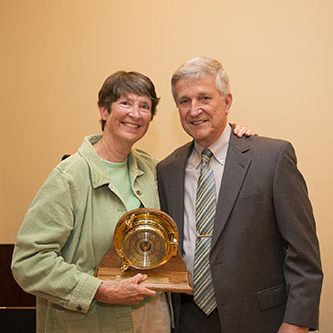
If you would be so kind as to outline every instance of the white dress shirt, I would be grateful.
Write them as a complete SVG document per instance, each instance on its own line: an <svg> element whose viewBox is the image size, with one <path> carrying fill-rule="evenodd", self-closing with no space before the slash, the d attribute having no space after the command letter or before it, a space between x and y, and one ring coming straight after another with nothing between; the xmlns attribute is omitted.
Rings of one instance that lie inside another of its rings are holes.
<svg viewBox="0 0 333 333"><path fill-rule="evenodd" d="M187 160L185 171L184 212L184 225L183 248L184 252L183 257L185 263L188 271L193 275L194 256L196 240L196 196L198 179L200 175L201 157L201 153L204 148L195 142L193 150ZM224 168L229 142L231 132L231 128L229 124L227 124L220 137L211 145L207 147L213 154L210 161L210 165L213 171L215 179L216 195L216 202L218 202L218 196L221 184Z"/></svg>

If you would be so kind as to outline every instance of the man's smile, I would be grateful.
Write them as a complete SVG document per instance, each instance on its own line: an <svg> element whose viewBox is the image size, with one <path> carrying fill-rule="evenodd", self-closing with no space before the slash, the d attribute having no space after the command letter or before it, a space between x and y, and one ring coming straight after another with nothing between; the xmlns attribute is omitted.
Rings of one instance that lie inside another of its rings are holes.
<svg viewBox="0 0 333 333"><path fill-rule="evenodd" d="M195 121L194 121L189 122L193 125L199 125L206 122L208 120L197 120Z"/></svg>

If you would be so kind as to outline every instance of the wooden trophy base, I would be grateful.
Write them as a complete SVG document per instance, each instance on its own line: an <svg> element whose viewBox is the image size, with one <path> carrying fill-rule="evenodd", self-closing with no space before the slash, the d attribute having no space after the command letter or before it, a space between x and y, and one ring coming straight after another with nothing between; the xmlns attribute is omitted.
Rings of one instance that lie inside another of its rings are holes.
<svg viewBox="0 0 333 333"><path fill-rule="evenodd" d="M153 269L145 270L130 268L122 273L120 269L122 262L116 251L113 243L101 263L95 270L95 276L103 280L108 280L116 282L119 282L124 279L129 278L139 273L145 274L149 277L140 284L152 290L168 292L193 294L191 275L186 269L186 266L181 257L178 250L176 256L172 257L168 262L161 266Z"/></svg>

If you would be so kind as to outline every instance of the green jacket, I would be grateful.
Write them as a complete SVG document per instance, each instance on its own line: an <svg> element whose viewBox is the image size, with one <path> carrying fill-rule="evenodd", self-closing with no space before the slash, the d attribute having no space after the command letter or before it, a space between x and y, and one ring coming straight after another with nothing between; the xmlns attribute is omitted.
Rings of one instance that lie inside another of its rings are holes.
<svg viewBox="0 0 333 333"><path fill-rule="evenodd" d="M102 161L96 153L92 145L99 140L101 136L92 136L85 138L78 152L60 163L51 173L37 194L28 211L17 237L12 264L13 275L22 288L29 293L37 295L37 332L49 332L81 331L91 332L131 332L133 328L131 313L131 307L101 304L93 299L101 281L93 275L95 266L99 264L107 252L113 239L113 232L118 220L126 211L126 198L122 198L110 181L110 177ZM133 191L144 207L159 209L159 204L156 179L155 162L147 153L139 150L133 150L128 157L130 180Z"/></svg>

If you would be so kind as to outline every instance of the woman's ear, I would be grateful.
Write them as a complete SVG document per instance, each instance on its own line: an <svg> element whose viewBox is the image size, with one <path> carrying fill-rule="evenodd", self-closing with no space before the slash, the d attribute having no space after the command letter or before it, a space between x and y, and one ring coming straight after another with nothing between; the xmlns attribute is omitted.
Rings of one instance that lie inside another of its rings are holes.
<svg viewBox="0 0 333 333"><path fill-rule="evenodd" d="M99 109L100 115L102 120L106 120L109 114L109 111L107 110L108 109L102 106L100 106Z"/></svg>

